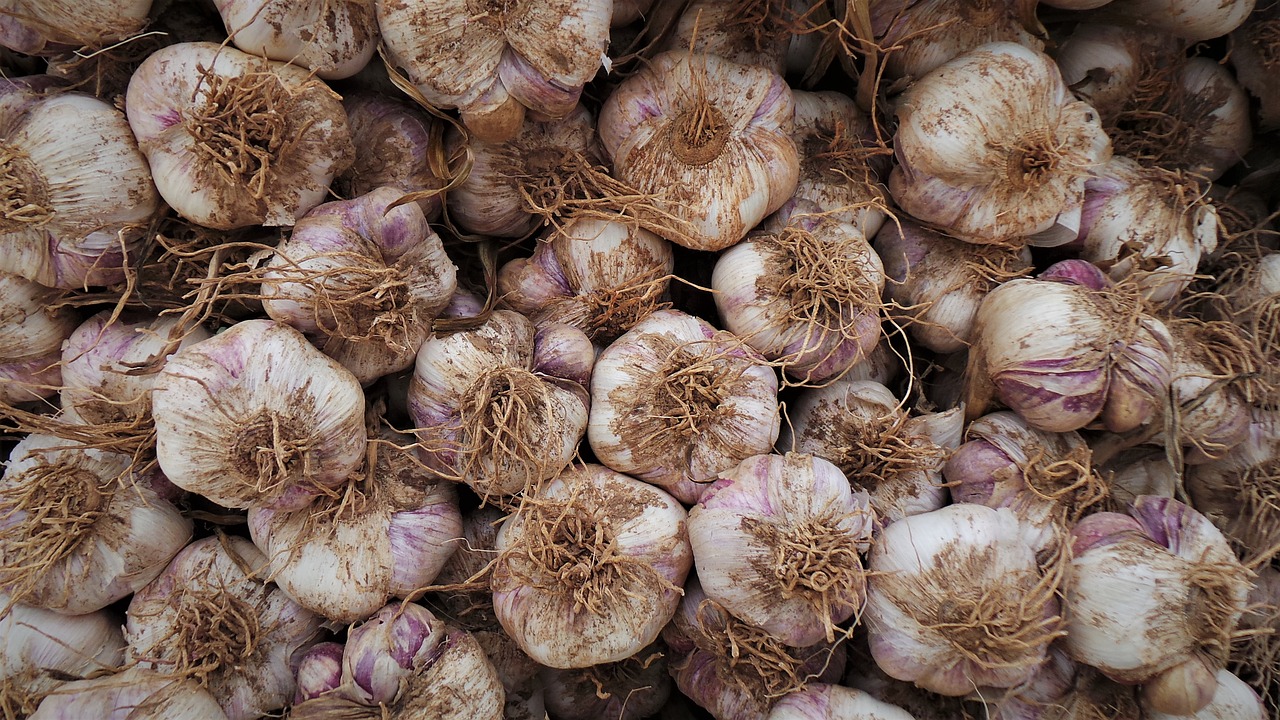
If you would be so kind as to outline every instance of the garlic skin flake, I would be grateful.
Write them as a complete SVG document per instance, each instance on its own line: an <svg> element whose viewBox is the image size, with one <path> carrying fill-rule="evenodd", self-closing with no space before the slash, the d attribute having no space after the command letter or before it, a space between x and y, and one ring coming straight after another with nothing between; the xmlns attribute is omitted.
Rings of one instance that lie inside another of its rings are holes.
<svg viewBox="0 0 1280 720"><path fill-rule="evenodd" d="M308 68L324 79L339 79L355 75L370 61L378 44L379 35L373 0L214 0L232 42L240 49L251 54Z"/></svg>
<svg viewBox="0 0 1280 720"><path fill-rule="evenodd" d="M230 720L209 689L190 679L171 677L155 671L138 667L132 667L116 674L68 683L43 701L37 711L29 716L28 720L80 720L84 718L99 718L113 720Z"/></svg>
<svg viewBox="0 0 1280 720"><path fill-rule="evenodd" d="M325 199L331 180L351 164L355 154L340 97L303 68L258 57L213 43L197 42L167 46L148 57L131 78L126 98L128 121L150 165L160 195L180 216L206 227L225 230L255 225L288 226Z"/></svg>
<svg viewBox="0 0 1280 720"><path fill-rule="evenodd" d="M61 345L76 329L76 314L67 308L55 310L49 307L58 293L19 276L0 271L0 381L0 402L7 404L23 403L54 395L62 384L61 361Z"/></svg>

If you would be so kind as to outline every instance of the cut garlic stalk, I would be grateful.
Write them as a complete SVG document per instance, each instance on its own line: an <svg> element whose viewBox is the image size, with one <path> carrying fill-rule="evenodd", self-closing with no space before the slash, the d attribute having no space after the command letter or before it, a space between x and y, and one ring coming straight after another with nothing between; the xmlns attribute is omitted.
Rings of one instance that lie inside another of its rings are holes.
<svg viewBox="0 0 1280 720"><path fill-rule="evenodd" d="M360 71L371 59L379 38L373 0L315 0L298 2L293 0L214 0L232 42L243 51L278 61L287 62L313 70L322 79L348 78Z"/></svg>
<svg viewBox="0 0 1280 720"><path fill-rule="evenodd" d="M0 271L0 381L0 403L8 404L23 403L54 395L62 384L61 361L62 342L75 331L76 317L70 310L52 310L50 305L55 296L55 292L19 276Z"/></svg>

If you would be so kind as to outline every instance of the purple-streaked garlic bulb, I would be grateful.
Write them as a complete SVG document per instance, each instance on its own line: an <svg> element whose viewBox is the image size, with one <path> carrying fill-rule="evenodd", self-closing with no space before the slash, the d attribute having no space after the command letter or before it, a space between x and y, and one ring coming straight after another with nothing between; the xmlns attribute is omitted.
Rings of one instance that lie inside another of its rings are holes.
<svg viewBox="0 0 1280 720"><path fill-rule="evenodd" d="M863 691L836 684L812 683L802 690L785 695L771 709L765 720L917 720L912 714L901 708L882 701Z"/></svg>
<svg viewBox="0 0 1280 720"><path fill-rule="evenodd" d="M1233 323L1217 321L1205 322L1184 318L1174 318L1166 323L1174 342L1172 374L1170 389L1172 405L1165 410L1172 414L1176 435L1165 442L1178 442L1184 449L1185 461L1191 464L1210 462L1222 457L1247 439L1251 420L1250 403L1263 398L1262 385L1253 379L1259 375L1263 362L1243 330Z"/></svg>
<svg viewBox="0 0 1280 720"><path fill-rule="evenodd" d="M194 678L215 697L230 720L251 720L285 707L294 697L296 687L295 668L300 657L317 639L323 619L301 607L267 579L267 559L246 539L230 536L211 536L194 542L177 555L165 571L135 594L129 605L125 634L128 645L126 659L135 665L177 678Z"/></svg>
<svg viewBox="0 0 1280 720"><path fill-rule="evenodd" d="M693 0L685 5L678 21L663 45L662 50L704 53L747 66L759 66L780 75L785 75L787 51L793 36L789 24L799 19L791 17L791 8L788 2L741 2L737 0Z"/></svg>
<svg viewBox="0 0 1280 720"><path fill-rule="evenodd" d="M906 326L912 338L928 349L941 353L950 353L965 349L973 338L973 323L978 308L986 294L1002 282L1024 275L1032 268L1030 248L1001 245L974 245L937 233L905 217L883 225L874 238L874 248L882 262L886 273L885 295L893 304L885 309Z"/></svg>
<svg viewBox="0 0 1280 720"><path fill-rule="evenodd" d="M589 404L586 385L592 373L594 349L584 333L567 325L553 324L537 329L524 315L508 310L498 310L479 328L434 337L421 347L409 391L409 409L416 426L422 454L427 466L450 480L467 484L483 498L511 496L556 476L571 460L587 427Z"/></svg>
<svg viewBox="0 0 1280 720"><path fill-rule="evenodd" d="M350 372L312 346L301 333L282 323L262 319L243 321L218 334L171 355L153 384L152 401L159 464L172 483L229 508L268 507L293 510L306 504L310 498L342 483L363 459L366 446L365 401L359 382Z"/></svg>
<svg viewBox="0 0 1280 720"><path fill-rule="evenodd" d="M55 309L49 306L59 293L17 275L0 270L0 381L0 402L9 405L37 400L57 393L62 384L61 348L64 341L74 333L77 321L76 315L68 309Z"/></svg>
<svg viewBox="0 0 1280 720"><path fill-rule="evenodd" d="M675 310L659 310L640 322L601 353L591 378L592 407L586 436L597 459L612 469L665 488L681 501L692 505L721 471L729 469L745 458L770 451L779 434L780 424L776 373L758 354L733 334L716 329L704 320Z"/></svg>
<svg viewBox="0 0 1280 720"><path fill-rule="evenodd" d="M293 701L295 705L305 701L336 690L342 685L342 663L345 645L335 642L321 642L312 646L300 656L296 673L296 687Z"/></svg>
<svg viewBox="0 0 1280 720"><path fill-rule="evenodd" d="M899 124L893 140L898 163L889 179L893 199L905 212L962 240L980 245L1028 241L1032 244L1055 245L1075 239L1088 171L1111 158L1110 143L1093 108L1073 98L1050 57L1015 43L999 42L981 46L938 67L905 91L895 108Z"/></svg>
<svg viewBox="0 0 1280 720"><path fill-rule="evenodd" d="M793 648L834 641L840 624L854 615L865 603L866 573L860 556L870 545L875 516L866 491L853 492L841 469L820 457L799 453L753 455L719 476L690 511L688 525L699 581L704 592L735 616L762 629Z"/></svg>
<svg viewBox="0 0 1280 720"><path fill-rule="evenodd" d="M214 0L233 44L245 52L304 67L315 72L318 77L329 80L349 77L359 72L372 58L379 39L373 0L340 0L336 2L321 0Z"/></svg>
<svg viewBox="0 0 1280 720"><path fill-rule="evenodd" d="M742 241L722 253L715 262L711 284L717 309L726 327L769 360L778 362L786 374L804 384L819 384L836 377L866 357L882 338L879 309L885 278L881 260L855 226L825 216L820 208L805 200L789 202Z"/></svg>
<svg viewBox="0 0 1280 720"><path fill-rule="evenodd" d="M100 718L111 720L229 720L235 717L224 712L213 692L191 679L171 676L149 669L131 667L119 673L67 683L45 699L28 720L81 720L85 718Z"/></svg>
<svg viewBox="0 0 1280 720"><path fill-rule="evenodd" d="M140 470L133 456L98 449L49 435L30 434L13 448L0 481L0 590L19 602L72 616L97 611L133 593L156 577L191 538L193 524L153 487L162 481L155 470Z"/></svg>
<svg viewBox="0 0 1280 720"><path fill-rule="evenodd" d="M504 522L496 539L497 561L491 582L497 619L524 652L542 665L560 668L579 668L626 659L654 641L674 613L693 560L684 508L665 491L595 464L567 469L538 493L526 496L518 511Z"/></svg>
<svg viewBox="0 0 1280 720"><path fill-rule="evenodd" d="M868 630L871 654L881 669L891 676L943 695L964 696L976 687L1011 688L1027 680L1045 659L1051 642L1063 634L1059 600L1063 572L1055 556L1041 563L1029 536L1033 533L1009 510L958 503L929 513L911 516L887 526L873 544L869 557L868 600L861 619Z"/></svg>
<svg viewBox="0 0 1280 720"><path fill-rule="evenodd" d="M1106 7L1107 16L1143 26L1171 33L1191 43L1196 43L1229 34L1243 23L1254 8L1256 0L1112 0Z"/></svg>
<svg viewBox="0 0 1280 720"><path fill-rule="evenodd" d="M357 91L345 95L342 100L354 146L361 149L350 166L335 178L335 186L343 197L356 198L383 186L397 187L406 193L421 193L416 202L429 222L436 220L441 212L443 196L437 192L443 188L447 171L443 154L443 122L405 101L368 91Z"/></svg>
<svg viewBox="0 0 1280 720"><path fill-rule="evenodd" d="M569 114L577 103L585 84L594 77L606 58L613 4L610 0L526 0L477 6L442 0L375 1L378 20L388 52L388 64L399 67L431 106L458 109L469 132L483 141L500 142L514 136L526 114L556 118Z"/></svg>
<svg viewBox="0 0 1280 720"><path fill-rule="evenodd" d="M1140 696L1146 710L1181 715L1195 713L1210 702L1217 686L1216 674L1226 663L1233 631L1245 610L1251 575L1238 561L1223 536L1204 515L1172 499L1143 496L1136 499L1127 514L1099 513L1085 517L1071 530L1072 554L1063 598L1067 632L1064 648L1075 660L1095 667L1117 682L1142 685Z"/></svg>
<svg viewBox="0 0 1280 720"><path fill-rule="evenodd" d="M125 102L130 125L149 163L160 195L180 216L209 228L230 229L255 225L288 226L324 200L333 177L350 166L355 154L340 97L304 68L264 59L214 43L196 42L167 46L148 57L131 78Z"/></svg>
<svg viewBox="0 0 1280 720"><path fill-rule="evenodd" d="M1258 130L1273 130L1280 126L1280 96L1277 71L1280 58L1277 54L1276 34L1280 27L1280 8L1270 3L1262 3L1256 7L1252 15L1229 35L1230 47L1228 56L1238 81L1258 102Z"/></svg>
<svg viewBox="0 0 1280 720"><path fill-rule="evenodd" d="M1059 718L1083 716L1057 715L1061 708L1067 707L1075 693L1077 675L1080 667L1055 644L1051 646L1047 658L1026 681L1017 686L1007 689L979 688L973 692L972 697L983 702L991 720L1055 720Z"/></svg>
<svg viewBox="0 0 1280 720"><path fill-rule="evenodd" d="M445 253L441 241L414 202L392 207L404 193L392 187L382 187L355 199L321 204L299 220L288 238L280 242L262 274L262 301L266 314L307 334L316 346L353 373L362 385L412 366L418 350L431 334L432 322L448 303L457 287L456 267Z"/></svg>
<svg viewBox="0 0 1280 720"><path fill-rule="evenodd" d="M842 93L831 91L809 92L793 91L795 108L793 136L800 158L799 180L794 195L813 202L834 219L852 224L867 238L874 236L885 221L887 206L887 192L879 181L880 173L887 171L890 151L878 143L871 121L852 99Z"/></svg>
<svg viewBox="0 0 1280 720"><path fill-rule="evenodd" d="M869 3L871 28L878 46L885 49L883 64L885 76L890 79L919 79L949 60L988 43L1000 41L1015 43L1037 51L1044 50L1044 30L1035 16L1035 3L1024 0L879 0Z"/></svg>
<svg viewBox="0 0 1280 720"><path fill-rule="evenodd" d="M813 454L835 464L855 487L866 490L879 521L885 523L940 508L947 502L947 490L942 481L942 469L948 453L960 444L963 430L963 410L957 409L911 417L901 402L882 383L845 378L822 388L805 390L788 410L789 420L776 446L781 450Z"/></svg>
<svg viewBox="0 0 1280 720"><path fill-rule="evenodd" d="M671 244L653 233L626 222L588 217L576 217L565 222L538 243L531 257L512 260L504 265L498 274L498 290L507 305L528 316L536 323L563 323L578 328L602 349L665 303L674 260Z"/></svg>
<svg viewBox="0 0 1280 720"><path fill-rule="evenodd" d="M644 194L653 194L657 213L676 217L680 232L658 233L675 243L697 250L719 250L737 243L764 218L782 206L793 195L798 181L799 155L791 135L794 123L793 95L781 76L762 67L740 65L711 55L673 51L658 55L615 89L602 106L598 127L600 139L614 166L616 177Z"/></svg>
<svg viewBox="0 0 1280 720"><path fill-rule="evenodd" d="M146 27L153 0L7 0L0 18L0 45L19 53L34 55L46 55L79 48L101 48L135 36Z"/></svg>
<svg viewBox="0 0 1280 720"><path fill-rule="evenodd" d="M542 667L539 674L545 690L547 713L559 720L597 720L604 717L613 720L638 720L656 715L672 695L673 681L668 671L669 661L665 646L659 642L641 650L626 660L586 668L563 670Z"/></svg>
<svg viewBox="0 0 1280 720"><path fill-rule="evenodd" d="M1172 370L1172 340L1164 323L1144 311L1137 288L1130 284L1112 286L1099 269L1083 260L1065 260L1049 268L1037 279L1014 279L989 292L976 314L968 368L967 411L972 418L984 413L993 395L1037 429L1062 432L1081 429L1097 420L1111 432L1127 432L1148 423L1165 401Z"/></svg>

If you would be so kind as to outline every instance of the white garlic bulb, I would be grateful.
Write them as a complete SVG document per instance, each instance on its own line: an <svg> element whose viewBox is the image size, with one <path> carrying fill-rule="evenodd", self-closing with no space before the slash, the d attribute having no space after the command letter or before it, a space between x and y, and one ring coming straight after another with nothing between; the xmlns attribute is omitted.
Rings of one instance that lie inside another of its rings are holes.
<svg viewBox="0 0 1280 720"><path fill-rule="evenodd" d="M1082 22L1075 26L1053 53L1063 78L1077 96L1098 111L1105 126L1111 127L1127 102L1131 100L1139 82L1152 65L1165 65L1182 52L1181 46L1171 37L1141 29L1109 24Z"/></svg>
<svg viewBox="0 0 1280 720"><path fill-rule="evenodd" d="M850 97L838 92L809 92L793 90L795 108L793 138L800 154L799 180L794 195L811 201L833 218L853 225L867 238L873 237L884 223L887 208L887 191L879 181L880 173L887 171L890 151L879 143L869 118Z"/></svg>
<svg viewBox="0 0 1280 720"><path fill-rule="evenodd" d="M28 720L81 720L85 718L113 718L126 717L132 720L228 720L229 716L224 712L210 691L191 679L172 677L156 671L132 667L115 674L67 683L58 692L46 698Z"/></svg>
<svg viewBox="0 0 1280 720"><path fill-rule="evenodd" d="M788 3L744 3L737 0L694 0L686 4L674 28L666 38L661 49L686 52L693 51L719 57L739 64L763 67L779 75L785 74L787 51L793 36L787 24Z"/></svg>
<svg viewBox="0 0 1280 720"><path fill-rule="evenodd" d="M1034 7L1021 0L875 0L869 4L871 28L879 47L892 49L884 53L884 74L889 79L919 79L947 61L985 44L995 42L1012 42L1040 52L1044 47L1043 36L1047 34L1034 15Z"/></svg>
<svg viewBox="0 0 1280 720"><path fill-rule="evenodd" d="M287 62L313 70L320 78L333 79L350 77L360 71L372 58L379 38L373 0L306 1L282 0L214 0L232 42L243 51L278 61Z"/></svg>
<svg viewBox="0 0 1280 720"><path fill-rule="evenodd" d="M1166 416L1172 414L1174 434L1164 440L1182 445L1184 461L1190 464L1200 464L1221 458L1247 439L1251 420L1249 403L1261 401L1260 384L1255 380L1264 361L1246 335L1237 325L1227 322L1204 322L1187 318L1174 318L1166 323L1174 341L1170 404L1165 407Z"/></svg>
<svg viewBox="0 0 1280 720"><path fill-rule="evenodd" d="M0 45L24 54L43 55L85 47L100 48L134 36L146 27L153 0L5 0L4 13L0 13Z"/></svg>
<svg viewBox="0 0 1280 720"><path fill-rule="evenodd" d="M1106 12L1113 17L1123 18L1129 22L1169 32L1192 43L1200 42L1228 34L1244 22L1255 7L1255 0L1113 0L1107 5Z"/></svg>
<svg viewBox="0 0 1280 720"><path fill-rule="evenodd" d="M766 720L916 720L914 716L903 709L877 699L868 693L838 684L813 683L804 689L784 696L771 709Z"/></svg>
<svg viewBox="0 0 1280 720"><path fill-rule="evenodd" d="M56 394L62 383L61 362L61 346L64 340L74 332L76 320L74 313L66 309L54 310L49 307L56 292L23 278L0 270L0 381L0 402L11 404L27 402Z"/></svg>

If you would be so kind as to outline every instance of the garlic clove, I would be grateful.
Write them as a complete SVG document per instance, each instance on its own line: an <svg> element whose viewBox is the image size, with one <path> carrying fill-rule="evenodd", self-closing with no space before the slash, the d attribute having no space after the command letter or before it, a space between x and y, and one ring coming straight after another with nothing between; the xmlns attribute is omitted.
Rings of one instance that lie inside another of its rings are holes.
<svg viewBox="0 0 1280 720"><path fill-rule="evenodd" d="M342 661L344 645L334 642L323 642L315 645L302 654L298 662L297 677L297 686L293 702L296 705L310 699L335 690L341 685Z"/></svg>

